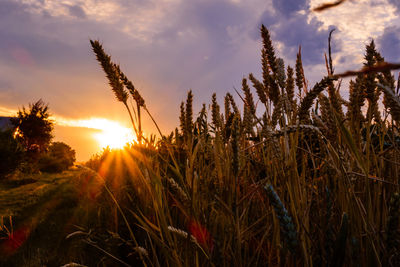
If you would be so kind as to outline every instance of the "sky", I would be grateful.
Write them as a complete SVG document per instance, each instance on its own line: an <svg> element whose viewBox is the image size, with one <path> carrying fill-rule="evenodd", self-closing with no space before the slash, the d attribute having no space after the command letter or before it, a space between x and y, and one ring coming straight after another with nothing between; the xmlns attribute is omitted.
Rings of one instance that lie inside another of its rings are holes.
<svg viewBox="0 0 400 267"><path fill-rule="evenodd" d="M270 30L277 54L285 60L285 64L294 65L298 46L301 45L305 75L311 85L326 74L324 58L329 30L335 28L332 41L335 72L361 68L364 48L373 38L387 62L400 62L400 0L353 0L319 14L309 10L326 1L317 0L74 0L0 0L0 116L13 115L20 108L40 99L49 104L50 110L56 119L55 140L67 142L76 150L78 160L86 160L93 154L101 150L99 144L93 136L104 127L85 126L82 122L95 118L118 122L122 126L129 127L129 118L123 106L116 100L107 83L106 79L91 50L89 39L97 39L134 84L145 100L148 108L165 134L173 130L178 124L180 102L185 99L188 90L193 90L195 112L199 111L202 103L210 103L212 93L216 92L221 102L226 92L234 93L234 88L240 89L242 78L253 72L257 78L261 76L260 57L261 42L259 30L262 23ZM148 133L157 133L150 120L144 116L144 130Z"/></svg>

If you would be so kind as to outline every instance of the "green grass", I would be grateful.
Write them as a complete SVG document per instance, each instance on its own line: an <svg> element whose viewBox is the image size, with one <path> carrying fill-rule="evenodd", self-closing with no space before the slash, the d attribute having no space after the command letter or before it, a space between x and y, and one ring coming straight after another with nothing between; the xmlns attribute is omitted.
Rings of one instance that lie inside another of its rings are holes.
<svg viewBox="0 0 400 267"><path fill-rule="evenodd" d="M29 175L22 178L0 181L0 201L2 204L0 207L0 216L6 217L10 216L17 217L24 216L24 212L31 206L36 204L41 200L49 196L47 194L53 194L55 190L63 187L72 182L79 172L77 169L73 171L69 171L59 174L53 174Z"/></svg>
<svg viewBox="0 0 400 267"><path fill-rule="evenodd" d="M77 262L95 265L101 261L108 262L104 259L104 254L97 249L82 242L80 238L65 239L68 235L78 230L77 226L84 227L81 229L88 229L96 227L99 223L96 213L100 204L94 200L94 194L102 193L92 175L86 170L77 168L58 174L44 174L29 176L22 179L0 182L0 193L1 213L4 225L8 230L13 232L12 236L7 236L6 230L1 232L0 252L4 257L0 258L0 266L59 266L72 262ZM12 219L12 227L10 227L10 215Z"/></svg>

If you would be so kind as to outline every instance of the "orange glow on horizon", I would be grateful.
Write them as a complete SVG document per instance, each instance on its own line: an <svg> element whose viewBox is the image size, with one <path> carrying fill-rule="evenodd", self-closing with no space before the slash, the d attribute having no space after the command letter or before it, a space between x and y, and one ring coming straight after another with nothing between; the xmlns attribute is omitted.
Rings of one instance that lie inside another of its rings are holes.
<svg viewBox="0 0 400 267"><path fill-rule="evenodd" d="M121 149L128 143L138 142L136 136L131 128L125 126L117 121L104 118L94 117L78 119L74 119L58 115L53 115L49 118L54 122L56 126L68 127L74 127L92 129L96 131L95 133L81 132L87 136L82 137L82 140L88 141L87 137L93 140L93 143L84 143L83 147L90 147L90 150L84 152L93 154L108 146L111 149ZM5 107L0 105L0 116L9 117L15 117L18 110ZM78 134L67 132L63 129L64 134L60 135L64 137L60 140L55 141L63 141L68 140L72 143L80 138ZM82 147L82 143L79 143L77 147L72 147L75 149L85 150ZM14 139L21 134L18 130L13 133ZM93 147L98 146L98 150Z"/></svg>
<svg viewBox="0 0 400 267"><path fill-rule="evenodd" d="M104 148L108 147L112 149L121 149L128 143L136 142L136 137L131 129L123 126L119 123L108 119L100 118L94 118L79 120L68 120L57 118L56 120L60 125L69 126L82 127L94 129L99 130L99 132L93 134L93 138L98 142L100 148Z"/></svg>

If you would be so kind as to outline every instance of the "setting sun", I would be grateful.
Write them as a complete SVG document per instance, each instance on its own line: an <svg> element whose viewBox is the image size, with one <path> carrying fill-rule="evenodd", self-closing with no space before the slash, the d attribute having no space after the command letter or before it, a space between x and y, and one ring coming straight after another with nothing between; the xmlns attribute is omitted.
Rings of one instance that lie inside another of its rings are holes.
<svg viewBox="0 0 400 267"><path fill-rule="evenodd" d="M132 142L134 137L133 136L130 130L121 126L120 127L107 129L103 129L101 130L102 132L94 135L99 144L102 148L108 147L113 148L122 148L124 147L126 143Z"/></svg>
<svg viewBox="0 0 400 267"><path fill-rule="evenodd" d="M131 129L121 126L118 122L111 121L104 119L95 119L90 121L94 123L93 128L99 129L101 132L94 134L95 139L98 141L100 147L103 148L107 147L114 148L123 148L126 143L132 142L135 140L135 136L133 134Z"/></svg>
<svg viewBox="0 0 400 267"><path fill-rule="evenodd" d="M99 130L99 131L93 134L93 138L98 142L100 148L108 147L113 149L124 148L125 144L131 142L136 141L136 138L131 129L123 126L118 122L102 118L93 118L81 120L66 120L61 118L57 118L57 120L60 125L64 125L84 127Z"/></svg>

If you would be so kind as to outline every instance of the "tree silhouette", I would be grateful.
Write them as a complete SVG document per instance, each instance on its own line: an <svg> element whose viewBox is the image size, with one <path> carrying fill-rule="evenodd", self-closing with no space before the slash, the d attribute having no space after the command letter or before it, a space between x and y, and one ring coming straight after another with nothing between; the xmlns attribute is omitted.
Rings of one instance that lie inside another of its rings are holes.
<svg viewBox="0 0 400 267"><path fill-rule="evenodd" d="M50 118L49 119L50 115L47 103L46 105L41 99L33 104L29 104L29 110L22 106L22 110L19 110L16 117L11 119L11 121L15 128L15 135L17 139L22 145L25 149L30 155L37 154L46 151L53 136L52 134L53 126L53 122Z"/></svg>

